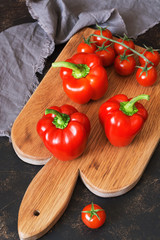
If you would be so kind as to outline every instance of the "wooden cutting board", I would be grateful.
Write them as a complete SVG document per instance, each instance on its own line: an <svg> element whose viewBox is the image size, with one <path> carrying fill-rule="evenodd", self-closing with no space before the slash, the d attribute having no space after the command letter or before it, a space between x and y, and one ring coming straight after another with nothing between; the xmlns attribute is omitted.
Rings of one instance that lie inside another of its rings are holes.
<svg viewBox="0 0 160 240"><path fill-rule="evenodd" d="M11 135L13 146L18 156L24 161L33 164L46 164L34 178L28 188L25 194L20 207L18 219L18 228L20 239L37 239L48 231L58 220L65 210L72 195L79 172L82 180L89 190L101 197L109 197L118 196L127 192L138 182L159 140L160 134L160 119L159 115L160 111L160 83L159 78L153 87L143 87L138 84L135 78L135 74L128 77L122 77L116 74L113 67L107 68L109 83L109 87L107 92L103 98L97 101L92 101L84 105L80 105L73 102L67 97L63 90L62 81L59 75L59 69L51 68L46 75L13 124ZM89 118L91 122L91 132L86 149L82 156L75 160L64 162L58 160L51 155L36 132L36 125L38 121L44 113L45 109L53 105L61 106L65 103L70 104L77 108L77 110L86 114ZM128 146L119 148L111 145L107 140L103 130L99 123L98 116L99 106L109 98L119 93L126 94L129 98L142 94L149 94L150 98L149 102L144 100L141 102L150 114L142 130L132 143ZM56 61L63 61L75 54L77 46L84 37L88 37L95 30L87 28L75 34L70 40L59 56ZM137 46L136 51L140 51L143 49ZM158 74L159 76L160 67L158 67Z"/></svg>

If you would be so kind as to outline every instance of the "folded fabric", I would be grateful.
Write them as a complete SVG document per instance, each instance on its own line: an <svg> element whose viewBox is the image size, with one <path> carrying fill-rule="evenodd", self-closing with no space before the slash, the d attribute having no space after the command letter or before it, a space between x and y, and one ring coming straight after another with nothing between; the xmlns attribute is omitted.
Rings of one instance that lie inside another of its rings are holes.
<svg viewBox="0 0 160 240"><path fill-rule="evenodd" d="M143 0L139 1L135 0L129 1L121 0L99 0L44 0L27 0L26 3L32 17L37 20L36 22L19 25L6 30L0 34L0 44L1 48L0 61L1 65L0 84L0 136L6 136L10 137L11 128L15 119L38 85L39 82L36 76L37 72L42 73L45 65L45 59L52 54L55 48L55 44L63 43L70 39L70 37L83 27L89 26L93 26L97 23L102 26L107 26L113 34L117 34L121 35L128 32L128 36L136 37L139 34L146 31L150 27L157 23L160 19L159 12L159 1L147 1Z"/></svg>
<svg viewBox="0 0 160 240"><path fill-rule="evenodd" d="M39 83L35 73L42 73L46 58L54 52L55 44L62 43L66 41L75 33L80 29L86 26L94 25L98 22L106 23L110 21L113 28L121 30L119 33L125 32L125 26L122 19L117 11L113 9L109 10L104 10L97 12L80 13L78 15L74 12L69 11L62 1L55 1L52 7L48 5L48 10L52 15L52 16L48 13L48 20L39 25L37 22L19 25L8 29L1 33L0 36L1 53L0 58L1 67L0 82L0 136L6 136L10 138L11 128L14 121L25 104L38 85ZM40 8L40 16L44 15L46 17L46 7L43 3L48 1L41 1L42 6ZM51 34L51 30L53 30L53 34Z"/></svg>
<svg viewBox="0 0 160 240"><path fill-rule="evenodd" d="M136 38L140 34L144 33L148 29L152 27L160 21L160 7L159 0L126 0L99 0L101 1L93 0L35 0L26 0L30 13L34 19L37 19L39 23L46 32L52 39L56 39L57 43L62 40L67 40L75 31L80 26L84 26L94 24L95 21L102 23L114 32L118 34L122 32L123 24L125 23L128 34L129 37ZM124 23L121 21L120 16L123 18ZM111 18L108 17L112 14ZM118 10L118 13L115 11Z"/></svg>
<svg viewBox="0 0 160 240"><path fill-rule="evenodd" d="M39 84L38 80L36 76L36 72L42 72L44 65L44 59L54 51L54 43L50 40L45 32L41 28L37 23L25 24L10 28L0 34L0 47L1 45L0 64L1 64L0 71L0 136L6 136L10 138L11 128L14 121L17 116L33 92Z"/></svg>

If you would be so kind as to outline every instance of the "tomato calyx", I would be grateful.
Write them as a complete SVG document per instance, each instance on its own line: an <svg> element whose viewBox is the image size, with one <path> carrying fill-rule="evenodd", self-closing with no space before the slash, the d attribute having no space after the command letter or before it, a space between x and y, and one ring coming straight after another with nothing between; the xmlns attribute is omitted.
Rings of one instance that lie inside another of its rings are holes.
<svg viewBox="0 0 160 240"><path fill-rule="evenodd" d="M108 27L104 27L104 28L100 26L97 24L96 23L96 28L101 31L109 30L106 28Z"/></svg>
<svg viewBox="0 0 160 240"><path fill-rule="evenodd" d="M91 47L91 44L96 42L94 41L89 40L91 39L91 36L87 37L89 38L85 38L83 37L84 44L85 43Z"/></svg>
<svg viewBox="0 0 160 240"><path fill-rule="evenodd" d="M148 100L150 99L150 96L145 94L141 94L141 95L136 96L138 97L133 98L129 101L125 102L120 102L120 107L119 111L120 110L125 114L129 116L131 116L135 114L137 111L138 113L138 110L135 105L136 102L143 99Z"/></svg>
<svg viewBox="0 0 160 240"><path fill-rule="evenodd" d="M105 46L105 43L108 41L106 40L107 41L103 42L102 46L97 46L98 49L94 52L96 52L105 50L105 51L109 52L108 47L109 47L113 44L112 43L108 45Z"/></svg>
<svg viewBox="0 0 160 240"><path fill-rule="evenodd" d="M97 212L102 211L104 211L104 209L94 209L94 205L92 201L91 206L91 210L85 211L81 211L84 213L90 213L90 217L89 221L91 221L92 217L95 215L98 219L100 222L100 218L97 213Z"/></svg>
<svg viewBox="0 0 160 240"><path fill-rule="evenodd" d="M160 50L160 49L153 49L153 47L147 47L144 43L143 47L144 45L145 51L144 50L143 54L147 51L153 53L153 55L155 51L156 52Z"/></svg>
<svg viewBox="0 0 160 240"><path fill-rule="evenodd" d="M129 61L128 57L133 56L133 54L126 55L128 54L126 54L127 48L121 56L120 54L120 60L122 61L126 60Z"/></svg>
<svg viewBox="0 0 160 240"><path fill-rule="evenodd" d="M123 37L121 37L119 38L123 40L124 43L124 41L128 41L128 42L133 40L131 39L124 33Z"/></svg>
<svg viewBox="0 0 160 240"><path fill-rule="evenodd" d="M72 72L72 76L76 79L82 78L87 76L89 74L90 70L90 68L85 64L76 64L69 62L65 62L61 61L63 62L56 62L52 63L52 67L63 67L68 68L73 70Z"/></svg>
<svg viewBox="0 0 160 240"><path fill-rule="evenodd" d="M145 73L147 77L148 73L148 72L153 66L148 67L148 63L146 63L144 67L142 66L138 66L136 67L142 69L142 70L139 75L140 76L144 73Z"/></svg>
<svg viewBox="0 0 160 240"><path fill-rule="evenodd" d="M106 39L106 42L109 40L111 39L103 36L103 31L111 32L107 29L107 27L104 28L100 26L97 24L96 25L97 29L100 31L100 35L96 37L101 37ZM94 34L89 35L92 36L94 36ZM96 35L95 34L95 36L96 36Z"/></svg>
<svg viewBox="0 0 160 240"><path fill-rule="evenodd" d="M62 129L66 128L70 120L70 119L69 115L61 113L53 109L46 109L45 111L45 115L49 114L53 114L57 115L55 116L53 121L52 122L56 127L57 128Z"/></svg>

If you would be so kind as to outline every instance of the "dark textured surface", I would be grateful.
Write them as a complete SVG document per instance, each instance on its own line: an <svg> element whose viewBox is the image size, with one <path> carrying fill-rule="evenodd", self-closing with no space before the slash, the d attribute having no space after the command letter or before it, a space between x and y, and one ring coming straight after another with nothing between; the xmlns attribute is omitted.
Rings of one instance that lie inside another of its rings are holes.
<svg viewBox="0 0 160 240"><path fill-rule="evenodd" d="M40 239L49 240L53 239L58 240L74 240L72 239L81 240L79 239L87 240L89 239L96 240L159 240L160 238L160 143L156 149L142 177L136 186L129 192L122 196L114 198L100 198L91 193L83 184L79 178L68 207L64 214L54 227L44 236ZM1 163L0 170L0 240L6 240L4 239L14 240L18 240L17 225L17 220L20 203L27 187L36 174L41 168L40 166L35 166L24 163L19 159L12 148L12 144L8 142L8 138L0 138L0 159ZM11 1L1 0L0 5L0 31L14 25L33 21L30 16L25 5L24 0ZM84 206L88 204L92 201L100 205L106 210L107 220L105 224L102 228L95 230L88 229L81 221L80 213ZM143 46L143 44L160 49L160 23L136 39L136 44ZM64 46L64 44L56 47L56 50L52 56L48 59L44 73L47 71L51 63L57 56ZM38 78L42 79L43 75Z"/></svg>
<svg viewBox="0 0 160 240"><path fill-rule="evenodd" d="M34 21L31 17L25 4L25 0L1 0L0 3L0 32L10 27L23 23L32 22Z"/></svg>

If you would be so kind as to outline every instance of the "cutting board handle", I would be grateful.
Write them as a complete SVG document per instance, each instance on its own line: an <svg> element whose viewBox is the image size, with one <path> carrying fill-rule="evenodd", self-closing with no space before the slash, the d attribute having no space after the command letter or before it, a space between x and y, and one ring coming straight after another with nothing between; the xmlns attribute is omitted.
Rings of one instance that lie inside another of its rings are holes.
<svg viewBox="0 0 160 240"><path fill-rule="evenodd" d="M68 204L75 186L78 176L78 170L77 166L74 161L63 162L55 159L51 158L49 162L39 171L30 184L22 200L19 211L18 220L18 230L19 236L21 240L34 240L39 238L47 232L58 220L64 212Z"/></svg>

